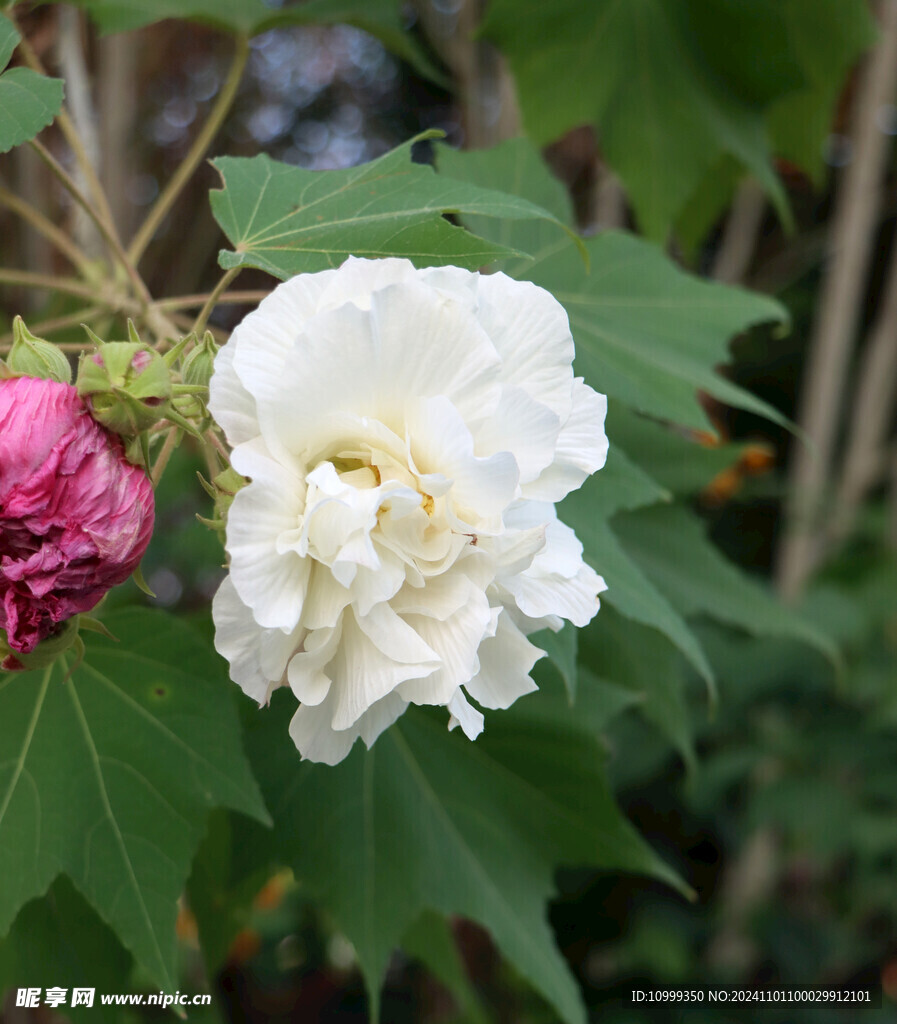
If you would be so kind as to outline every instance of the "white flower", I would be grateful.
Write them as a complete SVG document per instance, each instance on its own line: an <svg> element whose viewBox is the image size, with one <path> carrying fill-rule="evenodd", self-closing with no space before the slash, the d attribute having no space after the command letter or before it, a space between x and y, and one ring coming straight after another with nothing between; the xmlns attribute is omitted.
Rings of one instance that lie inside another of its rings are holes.
<svg viewBox="0 0 897 1024"><path fill-rule="evenodd" d="M226 526L230 572L213 601L217 649L230 663L231 677L262 704L274 688L288 683L300 704L289 731L303 757L333 764L343 759L359 736L369 746L411 703L444 705L471 740L483 730L483 716L466 697L489 709L504 708L536 688L528 673L542 652L525 638L536 629L586 624L597 611L604 582L582 559L582 544L555 515L554 504L604 463L608 446L603 429L607 400L572 375L573 343L564 309L547 291L498 273L487 277L451 267L416 270L407 260L349 260L337 270L298 276L280 285L240 324L217 357L209 407L233 447L233 467L252 481L234 499Z"/></svg>

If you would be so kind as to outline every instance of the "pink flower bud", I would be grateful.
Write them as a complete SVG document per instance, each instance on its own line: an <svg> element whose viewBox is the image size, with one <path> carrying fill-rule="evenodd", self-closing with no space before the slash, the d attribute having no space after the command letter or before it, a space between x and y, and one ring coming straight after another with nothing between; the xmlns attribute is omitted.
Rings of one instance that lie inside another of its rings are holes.
<svg viewBox="0 0 897 1024"><path fill-rule="evenodd" d="M27 655L64 621L95 606L109 588L123 582L137 566L149 542L154 520L153 489L143 470L127 461L120 440L93 420L73 386L48 380L23 377L0 381L0 623L11 649Z"/></svg>

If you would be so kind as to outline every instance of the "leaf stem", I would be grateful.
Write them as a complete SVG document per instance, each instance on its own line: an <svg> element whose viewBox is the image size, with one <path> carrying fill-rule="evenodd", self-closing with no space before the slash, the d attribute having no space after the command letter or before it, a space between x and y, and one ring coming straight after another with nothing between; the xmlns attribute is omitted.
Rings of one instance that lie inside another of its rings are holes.
<svg viewBox="0 0 897 1024"><path fill-rule="evenodd" d="M162 221L202 159L226 117L234 100L249 54L249 42L247 36L238 36L236 49L227 78L209 115L182 162L155 203L128 247L128 258L137 265Z"/></svg>
<svg viewBox="0 0 897 1024"><path fill-rule="evenodd" d="M198 335L204 329L209 316L216 305L220 296L224 293L229 285L238 275L243 268L235 267L224 273L215 287L209 294L194 323L193 330Z"/></svg>
<svg viewBox="0 0 897 1024"><path fill-rule="evenodd" d="M28 223L39 233L52 243L79 271L84 272L90 262L89 257L61 230L43 214L29 203L6 188L0 185L0 204L8 208Z"/></svg>

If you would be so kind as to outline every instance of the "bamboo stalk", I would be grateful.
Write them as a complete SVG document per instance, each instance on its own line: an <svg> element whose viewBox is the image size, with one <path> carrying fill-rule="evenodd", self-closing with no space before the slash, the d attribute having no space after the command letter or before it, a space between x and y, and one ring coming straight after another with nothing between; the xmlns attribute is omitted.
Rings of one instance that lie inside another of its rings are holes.
<svg viewBox="0 0 897 1024"><path fill-rule="evenodd" d="M748 177L740 186L737 192L724 229L721 241L714 260L711 275L716 280L731 284L740 284L745 280L755 251L766 208L765 194L757 182Z"/></svg>
<svg viewBox="0 0 897 1024"><path fill-rule="evenodd" d="M849 429L827 537L828 544L837 542L850 532L862 501L868 491L887 469L886 439L894 410L894 401L897 394L897 243L892 248L882 304L861 359L858 380L853 399Z"/></svg>
<svg viewBox="0 0 897 1024"><path fill-rule="evenodd" d="M854 109L854 158L845 171L837 197L831 236L831 259L825 278L811 340L799 405L798 422L809 440L809 447L796 444L790 469L784 533L777 564L777 584L784 598L798 599L820 556L820 511L829 483L829 473L842 410L845 377L848 369L872 247L872 229L880 202L880 191L888 153L887 138L875 122L880 106L891 101L897 86L897 0L883 0L880 6L881 36L863 71Z"/></svg>

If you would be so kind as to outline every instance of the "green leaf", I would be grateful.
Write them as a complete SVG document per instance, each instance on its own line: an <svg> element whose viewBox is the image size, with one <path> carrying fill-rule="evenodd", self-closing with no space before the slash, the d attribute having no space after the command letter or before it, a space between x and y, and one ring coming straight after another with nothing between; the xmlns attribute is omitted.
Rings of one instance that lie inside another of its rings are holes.
<svg viewBox="0 0 897 1024"><path fill-rule="evenodd" d="M91 635L86 660L67 680L63 662L42 671L7 675L0 685L0 711L5 727L0 738L0 873L5 880L0 892L0 931L6 931L23 903L44 892L59 874L65 873L158 985L173 992L177 984L175 969L177 903L203 830L206 811L223 805L264 821L268 816L242 753L230 686L214 653L187 628L162 613L133 610L110 615L105 622L121 643Z"/></svg>
<svg viewBox="0 0 897 1024"><path fill-rule="evenodd" d="M787 199L773 168L762 108L756 101L754 88L738 88L720 79L709 69L687 23L688 0L595 0L587 4L577 0L492 0L481 31L504 51L512 66L527 130L537 144L549 143L580 123L597 125L604 156L623 180L641 226L650 236L663 240L680 210L711 167L726 153L755 175L787 220ZM716 8L724 17L725 31L714 28L722 50L717 60L728 65L738 59L743 25L738 6L730 3ZM739 65L751 64L742 57Z"/></svg>
<svg viewBox="0 0 897 1024"><path fill-rule="evenodd" d="M501 218L554 218L546 211L523 198L438 176L431 167L410 161L413 142L439 135L429 132L364 165L339 171L310 171L274 161L264 154L251 158L222 157L212 162L223 178L224 188L211 193L212 212L236 251L219 253L221 267L255 266L279 278L339 265L350 255L369 257L405 256L419 266L452 264L472 268L513 253L512 249L486 241L446 221L445 213L469 213Z"/></svg>
<svg viewBox="0 0 897 1024"><path fill-rule="evenodd" d="M354 944L370 992L375 993L392 951L424 910L468 916L488 928L502 952L569 1024L586 1020L578 989L553 941L544 906L554 892L553 872L558 864L592 865L651 874L679 887L674 875L646 846L618 810L604 780L602 745L570 707L560 683L544 688L489 718L485 734L474 743L446 730L444 716L410 708L368 753L359 748L335 768L301 762L287 735L287 717L296 703L275 699L249 737L250 754L275 819L277 838L301 885L333 914L338 926Z"/></svg>
<svg viewBox="0 0 897 1024"><path fill-rule="evenodd" d="M251 923L254 897L273 874L278 864L274 856L272 833L256 822L217 808L208 817L207 830L194 860L187 886L188 903L197 923L201 949L208 976L213 978L224 965L235 936Z"/></svg>
<svg viewBox="0 0 897 1024"><path fill-rule="evenodd" d="M679 506L666 509L643 509L617 518L613 526L624 548L671 603L685 616L705 615L756 635L782 636L801 640L823 652L836 664L839 659L838 651L830 640L797 612L781 604L770 591L727 560L706 537L702 522L685 509Z"/></svg>
<svg viewBox="0 0 897 1024"><path fill-rule="evenodd" d="M608 232L586 241L591 268L584 266L575 247L556 233L553 238L531 235L532 226L508 222L496 228L480 219L470 222L481 235L527 250L534 258L531 263L513 262L502 268L508 273L531 280L552 292L566 308L577 347L577 368L595 389L653 417L705 429L710 425L695 392L702 389L726 403L761 415L783 424L787 422L776 409L715 373L715 367L728 359L728 340L757 322L787 320L787 313L776 301L737 288L706 282L678 269L657 247L629 235ZM525 140L515 140L490 151L472 154L441 150L438 164L454 177L483 186L501 185L531 199L553 194L558 186Z"/></svg>
<svg viewBox="0 0 897 1024"><path fill-rule="evenodd" d="M630 459L618 445L615 427L616 417L613 412L609 416L606 425L610 446L606 463L600 473L587 479L581 489L585 491L584 501L588 501L594 517L608 519L619 511L670 501L672 496L668 490L661 486Z"/></svg>
<svg viewBox="0 0 897 1024"><path fill-rule="evenodd" d="M469 978L449 924L444 917L431 911L426 911L405 934L401 944L404 951L410 956L422 962L448 989L456 1001L466 1024L489 1024L489 1017Z"/></svg>
<svg viewBox="0 0 897 1024"><path fill-rule="evenodd" d="M603 577L609 588L601 596L602 605L609 604L626 617L660 631L677 647L704 679L714 693L714 673L700 644L683 617L651 581L621 545L607 521L593 517L587 501L578 491L565 498L561 512L562 518L572 526L583 544L586 559ZM669 513L671 509L662 506L662 511Z"/></svg>
<svg viewBox="0 0 897 1024"><path fill-rule="evenodd" d="M787 22L795 56L807 80L806 87L782 97L770 110L768 119L776 153L792 161L808 173L818 187L824 180L824 144L831 127L838 100L842 93L846 76L861 54L874 43L876 36L875 20L866 0L789 0L783 6L783 16Z"/></svg>
<svg viewBox="0 0 897 1024"><path fill-rule="evenodd" d="M415 41L402 27L402 6L400 0L308 0L279 7L261 0L75 0L78 5L86 9L104 33L133 30L170 17L204 23L237 34L254 36L273 28L292 25L321 24L350 24L376 37L391 51L414 66L427 77L440 81L444 78Z"/></svg>
<svg viewBox="0 0 897 1024"><path fill-rule="evenodd" d="M576 699L577 660L577 629L568 623L557 633L549 629L542 630L529 637L530 641L545 651L548 660L561 679L567 691L569 701L572 705Z"/></svg>
<svg viewBox="0 0 897 1024"><path fill-rule="evenodd" d="M691 496L702 490L720 473L736 464L750 445L742 443L703 444L691 438L681 431L631 411L617 404L611 404L608 413L608 432L613 444L625 450L649 477L674 495Z"/></svg>
<svg viewBox="0 0 897 1024"><path fill-rule="evenodd" d="M686 700L682 660L679 652L661 633L622 616L613 609L605 608L582 633L583 653L591 671L599 678L617 683L639 696L638 710L678 751L689 769L693 769L696 763L691 716Z"/></svg>
<svg viewBox="0 0 897 1024"><path fill-rule="evenodd" d="M0 153L4 153L16 146L33 138L54 120L62 106L64 86L62 81L39 74L27 68L17 67L0 73ZM0 13L0 70L7 65L21 37L12 22Z"/></svg>
<svg viewBox="0 0 897 1024"><path fill-rule="evenodd" d="M103 923L66 877L58 877L44 898L30 902L22 908L7 939L0 943L0 987L6 989L31 987L45 989L50 984L67 989L65 1016L76 1022L104 1021L108 1024L118 1024L121 1018L121 1009L101 1005L100 998L95 998L93 1007L71 1007L72 988L90 987L104 993L127 991L131 959L107 925Z"/></svg>
<svg viewBox="0 0 897 1024"><path fill-rule="evenodd" d="M592 273L577 272L572 249L542 263L531 276L536 283L551 290L567 310L577 349L577 365L591 385L626 405L654 417L702 429L709 424L695 392L702 389L727 404L757 413L783 425L787 422L776 409L720 376L714 367L728 358L728 340L755 323L787 319L784 309L775 301L743 290L704 281L680 271L659 249L632 236L609 232L587 241Z"/></svg>

